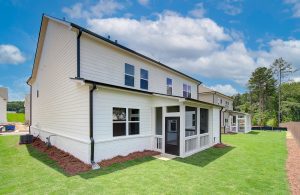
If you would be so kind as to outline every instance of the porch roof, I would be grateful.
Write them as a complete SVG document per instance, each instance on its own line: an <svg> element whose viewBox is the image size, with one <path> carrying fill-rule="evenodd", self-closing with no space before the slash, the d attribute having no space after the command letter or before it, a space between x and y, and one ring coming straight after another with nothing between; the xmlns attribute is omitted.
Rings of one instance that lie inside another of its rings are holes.
<svg viewBox="0 0 300 195"><path fill-rule="evenodd" d="M170 95L153 92L142 90L125 87L109 84L95 81L83 79L84 78L70 78L70 79L85 83L86 84L102 86L112 88L129 91L139 93L151 95L168 97L171 98L175 98L182 101L187 101L192 102L199 103L203 104L217 107L222 108L223 106L218 105L210 103L195 99L189 98L188 98L181 96Z"/></svg>

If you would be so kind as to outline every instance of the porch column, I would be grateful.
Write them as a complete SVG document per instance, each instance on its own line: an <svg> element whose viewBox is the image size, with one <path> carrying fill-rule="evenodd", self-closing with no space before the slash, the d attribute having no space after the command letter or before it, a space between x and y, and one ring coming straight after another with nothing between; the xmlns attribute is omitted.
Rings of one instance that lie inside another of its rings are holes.
<svg viewBox="0 0 300 195"><path fill-rule="evenodd" d="M185 138L184 140L185 136L185 106L182 102L180 105L180 139L179 137L180 141L180 146L179 153L181 157L184 156L185 152Z"/></svg>

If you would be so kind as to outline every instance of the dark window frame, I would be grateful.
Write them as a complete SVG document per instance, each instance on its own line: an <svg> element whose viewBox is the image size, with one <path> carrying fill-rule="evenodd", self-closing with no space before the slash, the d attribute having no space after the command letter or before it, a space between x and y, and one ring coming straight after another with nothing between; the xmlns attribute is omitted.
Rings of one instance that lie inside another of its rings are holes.
<svg viewBox="0 0 300 195"><path fill-rule="evenodd" d="M148 90L149 86L149 71L145 69L140 69L140 88L146 90ZM143 72L144 70L144 73L148 76L143 76L142 72ZM146 87L143 87L143 83L146 83ZM145 78L146 77L148 78Z"/></svg>
<svg viewBox="0 0 300 195"><path fill-rule="evenodd" d="M135 73L135 69L134 65L133 65L126 63L125 62L124 79L124 84L127 86L134 87L134 86L135 81L134 83L135 78L134 80L135 76L134 78ZM127 67L132 68L132 73L129 73L131 72L126 70L130 70ZM129 80L127 80L129 78L133 80L127 81ZM132 85L131 82L131 81L132 81Z"/></svg>

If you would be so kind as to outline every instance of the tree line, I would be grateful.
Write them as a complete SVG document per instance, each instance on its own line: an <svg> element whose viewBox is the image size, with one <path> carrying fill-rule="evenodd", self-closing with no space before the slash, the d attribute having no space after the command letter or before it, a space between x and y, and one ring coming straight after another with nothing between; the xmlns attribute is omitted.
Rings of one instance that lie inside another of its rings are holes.
<svg viewBox="0 0 300 195"><path fill-rule="evenodd" d="M25 113L24 102L25 101L11 101L7 103L7 111L10 111L20 113Z"/></svg>
<svg viewBox="0 0 300 195"><path fill-rule="evenodd" d="M269 68L265 67L257 67L252 73L247 85L248 91L246 93L233 96L234 100L233 105L235 110L252 114L252 124L262 126L266 125L273 126L277 126L281 122L296 121L300 121L300 82L294 82L289 80L290 76L297 71L292 65L283 59L281 58L275 60Z"/></svg>

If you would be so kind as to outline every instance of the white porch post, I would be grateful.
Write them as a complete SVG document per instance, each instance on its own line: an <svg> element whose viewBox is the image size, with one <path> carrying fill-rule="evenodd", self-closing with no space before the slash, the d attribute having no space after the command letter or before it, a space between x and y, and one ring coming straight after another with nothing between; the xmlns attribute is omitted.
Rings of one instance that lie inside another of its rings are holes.
<svg viewBox="0 0 300 195"><path fill-rule="evenodd" d="M162 106L162 153L165 153L165 120L166 110L166 106Z"/></svg>
<svg viewBox="0 0 300 195"><path fill-rule="evenodd" d="M181 156L181 157L185 155L185 138L184 140L185 136L185 106L182 102L180 105L180 136L179 140L180 138L180 143L179 156Z"/></svg>

